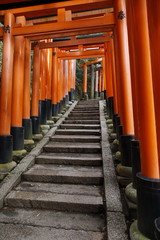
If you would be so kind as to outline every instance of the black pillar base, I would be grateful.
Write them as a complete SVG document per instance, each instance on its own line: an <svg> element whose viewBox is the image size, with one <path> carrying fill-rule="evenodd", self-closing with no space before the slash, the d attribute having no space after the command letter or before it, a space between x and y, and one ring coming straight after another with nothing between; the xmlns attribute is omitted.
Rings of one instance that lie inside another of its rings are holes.
<svg viewBox="0 0 160 240"><path fill-rule="evenodd" d="M40 134L40 117L38 116L31 116L32 124L32 134Z"/></svg>
<svg viewBox="0 0 160 240"><path fill-rule="evenodd" d="M72 101L71 91L68 92L69 97L69 101Z"/></svg>
<svg viewBox="0 0 160 240"><path fill-rule="evenodd" d="M66 108L66 98L64 97L62 101L63 101L63 108Z"/></svg>
<svg viewBox="0 0 160 240"><path fill-rule="evenodd" d="M121 162L123 166L131 167L132 166L131 157L131 140L135 139L134 138L134 135L121 135L120 140L120 144L121 158Z"/></svg>
<svg viewBox="0 0 160 240"><path fill-rule="evenodd" d="M58 112L60 114L63 108L63 101L62 99L59 103L59 107Z"/></svg>
<svg viewBox="0 0 160 240"><path fill-rule="evenodd" d="M13 137L13 150L23 150L24 148L24 127L11 127L11 134Z"/></svg>
<svg viewBox="0 0 160 240"><path fill-rule="evenodd" d="M121 125L120 116L118 114L115 118L115 125L116 133L118 134L120 123Z"/></svg>
<svg viewBox="0 0 160 240"><path fill-rule="evenodd" d="M117 136L117 138L119 142L119 146L120 148L121 137L123 134L123 126L122 125L118 125ZM120 150L121 152L121 149Z"/></svg>
<svg viewBox="0 0 160 240"><path fill-rule="evenodd" d="M114 114L113 117L113 130L116 134L116 119L118 116L118 114Z"/></svg>
<svg viewBox="0 0 160 240"><path fill-rule="evenodd" d="M141 233L148 238L153 240L157 239L155 238L154 229L155 231L154 223L155 219L159 217L160 215L160 181L159 179L155 179L142 176L142 174L138 172L137 177L137 204L138 224L138 228Z"/></svg>
<svg viewBox="0 0 160 240"><path fill-rule="evenodd" d="M22 121L22 125L24 128L24 139L32 139L32 120L30 119L23 119Z"/></svg>
<svg viewBox="0 0 160 240"><path fill-rule="evenodd" d="M46 124L47 120L47 109L46 100L39 100L39 110L40 124Z"/></svg>
<svg viewBox="0 0 160 240"><path fill-rule="evenodd" d="M52 116L57 116L58 114L58 104L52 104Z"/></svg>
<svg viewBox="0 0 160 240"><path fill-rule="evenodd" d="M109 97L108 100L108 114L111 120L112 118L113 120L114 110L114 101L113 97Z"/></svg>
<svg viewBox="0 0 160 240"><path fill-rule="evenodd" d="M156 240L159 240L160 238L160 217L154 220L156 221L154 221L155 227L155 234Z"/></svg>
<svg viewBox="0 0 160 240"><path fill-rule="evenodd" d="M75 91L72 87L71 89L71 101L75 99L74 98Z"/></svg>
<svg viewBox="0 0 160 240"><path fill-rule="evenodd" d="M46 99L46 108L47 120L51 120L52 118L52 100L50 99Z"/></svg>
<svg viewBox="0 0 160 240"><path fill-rule="evenodd" d="M132 178L133 188L135 188L136 190L137 186L137 178L136 176L138 172L141 172L140 156L140 151L139 140L131 140L131 154L132 170Z"/></svg>
<svg viewBox="0 0 160 240"><path fill-rule="evenodd" d="M107 93L105 89L104 91L104 98L106 101L107 97Z"/></svg>
<svg viewBox="0 0 160 240"><path fill-rule="evenodd" d="M66 100L66 105L70 104L69 103L69 95L67 94L65 98Z"/></svg>
<svg viewBox="0 0 160 240"><path fill-rule="evenodd" d="M3 164L8 163L12 161L12 157L13 145L13 136L11 135L1 135L0 138L0 164Z"/></svg>

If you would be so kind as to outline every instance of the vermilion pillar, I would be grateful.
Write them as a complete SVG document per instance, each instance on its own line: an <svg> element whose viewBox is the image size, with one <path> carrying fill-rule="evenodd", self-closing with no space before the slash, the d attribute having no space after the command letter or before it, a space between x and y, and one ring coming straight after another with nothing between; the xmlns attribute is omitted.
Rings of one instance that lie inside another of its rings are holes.
<svg viewBox="0 0 160 240"><path fill-rule="evenodd" d="M116 29L116 33L115 37L117 38L117 49L116 47L117 52L116 52L118 60L119 68L119 87L118 91L120 91L121 100L120 105L121 103L122 119L123 133L120 137L120 145L122 157L122 165L127 166L131 166L130 142L130 140L134 138L134 125L133 116L132 95L131 87L130 66L129 56L128 41L127 24L126 19L124 16L125 12L126 14L125 0L115 0L114 3L115 15Z"/></svg>
<svg viewBox="0 0 160 240"><path fill-rule="evenodd" d="M99 71L97 70L95 74L95 90L94 95L95 99L98 99L98 83L99 75Z"/></svg>
<svg viewBox="0 0 160 240"><path fill-rule="evenodd" d="M76 59L73 59L72 62L72 72L73 84L73 88L72 86L73 90L73 99L75 99L76 89Z"/></svg>
<svg viewBox="0 0 160 240"><path fill-rule="evenodd" d="M132 22L133 20L133 31L135 52L136 52L135 56L136 84L138 107L139 132L140 140L141 171L137 176L137 196L138 206L137 210L138 214L138 228L140 232L150 239L155 239L154 232L154 221L157 216L160 216L160 206L159 208L160 195L159 193L160 189L158 152L157 147L157 139L156 130L155 113L154 102L153 89L150 48L149 34L148 25L147 4L146 0L129 1L129 3L133 12ZM144 9L140 12L139 9Z"/></svg>
<svg viewBox="0 0 160 240"><path fill-rule="evenodd" d="M32 139L32 122L30 118L30 81L31 63L31 55L30 57L31 47L30 40L26 38L25 41L25 58L24 65L25 63L24 74L24 87L23 104L23 119L24 135L24 139Z"/></svg>
<svg viewBox="0 0 160 240"><path fill-rule="evenodd" d="M39 94L39 108L40 124L42 125L46 124L47 118L47 112L46 95L46 83L47 79L46 72L47 58L46 53L46 49L41 49L40 52L40 77Z"/></svg>
<svg viewBox="0 0 160 240"><path fill-rule="evenodd" d="M67 105L69 101L68 88L68 76L69 78L68 73L68 60L65 60L65 97L66 103Z"/></svg>
<svg viewBox="0 0 160 240"><path fill-rule="evenodd" d="M12 161L12 157L13 141L11 134L10 136L11 117L11 113L12 91L12 85L13 63L14 41L14 39L12 33L12 26L14 23L14 19L15 21L13 14L9 13L6 13L4 17L4 27L8 26L11 28L9 29L4 28L3 43L3 47L2 68L2 74L0 92L0 164L7 164L11 162Z"/></svg>
<svg viewBox="0 0 160 240"><path fill-rule="evenodd" d="M47 114L46 112L47 116L47 120L51 120L52 116L52 105L51 94L51 90L52 74L52 48L48 48L47 50L46 48L46 100ZM48 38L47 42L51 42L50 38L49 40Z"/></svg>
<svg viewBox="0 0 160 240"><path fill-rule="evenodd" d="M73 100L72 99L71 92L71 85L72 71L72 60L68 60L68 87L69 101Z"/></svg>
<svg viewBox="0 0 160 240"><path fill-rule="evenodd" d="M114 110L114 106L113 89L113 84L112 67L112 61L111 50L111 46L110 42L105 42L104 46L105 48L105 61L106 77L106 89L107 95L108 109L109 117L112 118L113 118Z"/></svg>
<svg viewBox="0 0 160 240"><path fill-rule="evenodd" d="M35 134L39 134L40 132L40 127L39 110L39 90L40 72L40 52L39 48L38 43L35 43L34 50L33 68L33 72L32 89L32 93L31 110L32 128L32 133Z"/></svg>
<svg viewBox="0 0 160 240"><path fill-rule="evenodd" d="M127 1L126 0L127 14L128 36L129 40L130 62L131 76L132 90L132 94L134 119L135 139L131 141L131 149L132 169L132 174L133 178L132 179L134 188L137 188L137 179L136 174L141 171L140 160L140 153L139 142L140 138L139 131L139 120L138 106L137 89L136 82L138 82L138 80L139 76L136 73L136 66L135 51L136 51L134 43L134 39L133 22L133 11L131 2ZM137 77L137 81L136 79Z"/></svg>
<svg viewBox="0 0 160 240"><path fill-rule="evenodd" d="M23 36L16 36L15 39L14 61L13 72L13 87L12 92L13 90L12 99L12 112L11 129L11 133L13 136L13 150L23 150L24 148L24 129L22 126L23 105L23 101L24 83L24 52L25 40ZM16 23L18 24L20 23L23 27L25 24L25 17L17 17L16 19Z"/></svg>
<svg viewBox="0 0 160 240"><path fill-rule="evenodd" d="M57 52L57 48L54 48L53 51L53 58L52 73L52 114L53 116L57 116L58 114L58 107L59 103L58 96L58 65Z"/></svg>
<svg viewBox="0 0 160 240"><path fill-rule="evenodd" d="M94 99L94 89L95 83L94 85L95 81L95 67L93 63L91 66L91 92L90 93L91 99Z"/></svg>
<svg viewBox="0 0 160 240"><path fill-rule="evenodd" d="M160 117L160 111L159 106L160 98L159 94L160 84L160 73L159 69L160 53L160 47L159 43L160 39L160 34L159 30L160 26L160 14L159 16L160 2L157 0L153 1L149 0L147 0L147 11L148 15L149 31L150 42L151 58L152 71L153 85L154 98L155 108L156 128L157 134L157 144L158 148L159 168L160 166L160 127L159 123ZM159 239L160 237L160 221L159 198L157 199L156 208L157 212L156 215L155 226L157 239ZM160 188L160 184L158 187L158 192Z"/></svg>
<svg viewBox="0 0 160 240"><path fill-rule="evenodd" d="M84 64L83 69L83 96L85 97L87 94L87 66L88 65Z"/></svg>

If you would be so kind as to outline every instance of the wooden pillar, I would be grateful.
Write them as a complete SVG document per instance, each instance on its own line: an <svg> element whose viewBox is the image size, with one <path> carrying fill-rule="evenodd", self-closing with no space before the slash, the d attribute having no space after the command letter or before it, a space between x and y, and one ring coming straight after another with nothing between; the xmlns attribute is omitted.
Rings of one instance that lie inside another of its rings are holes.
<svg viewBox="0 0 160 240"><path fill-rule="evenodd" d="M32 133L35 134L39 134L40 132L40 127L39 110L39 93L40 75L40 52L38 43L35 43L34 50L33 68L33 72L32 89L32 93L31 110L32 128Z"/></svg>
<svg viewBox="0 0 160 240"><path fill-rule="evenodd" d="M52 114L53 116L57 116L58 114L58 101L59 103L58 96L58 64L57 53L58 49L56 48L54 48L53 51L53 64L52 69L53 67L52 72Z"/></svg>
<svg viewBox="0 0 160 240"><path fill-rule="evenodd" d="M83 69L83 96L85 97L87 94L87 66L88 65L84 64Z"/></svg>
<svg viewBox="0 0 160 240"><path fill-rule="evenodd" d="M72 62L72 71L73 85L72 90L73 88L72 92L73 90L73 99L75 99L76 85L76 59L73 59Z"/></svg>
<svg viewBox="0 0 160 240"><path fill-rule="evenodd" d="M155 115L152 72L151 63L150 44L148 24L147 4L147 0L139 0L135 1L128 1L133 12L132 17L133 26L132 24L133 31L135 55L136 85L136 93L138 104L138 113L139 127L140 145L141 167L141 172L137 176L137 198L138 228L141 233L146 237L150 239L155 239L154 230L154 221L157 216L160 216L160 209L159 204L160 196L159 192L160 188L160 181L158 153ZM142 11L138 10L142 9Z"/></svg>
<svg viewBox="0 0 160 240"><path fill-rule="evenodd" d="M67 105L69 101L68 88L68 76L69 78L68 73L68 60L65 60L65 97L66 103Z"/></svg>
<svg viewBox="0 0 160 240"><path fill-rule="evenodd" d="M94 99L94 87L95 83L94 85L95 81L95 70L94 72L95 67L93 63L91 66L91 94L90 92L91 96L91 99Z"/></svg>
<svg viewBox="0 0 160 240"><path fill-rule="evenodd" d="M26 38L25 41L25 58L24 65L25 63L24 74L24 87L23 104L23 117L22 124L24 128L24 139L32 139L32 122L30 118L30 84L31 78L30 80L31 64L31 55L30 57L31 47L30 40Z"/></svg>
<svg viewBox="0 0 160 240"><path fill-rule="evenodd" d="M3 47L2 68L2 74L0 92L0 167L1 169L1 164L7 164L11 162L12 162L12 158L13 140L11 134L10 136L11 118L11 113L12 91L12 85L13 63L14 41L14 39L12 33L12 24L13 26L15 20L13 14L9 13L6 13L4 17L4 26L5 26L3 38ZM11 28L7 30L6 26L7 26Z"/></svg>
<svg viewBox="0 0 160 240"><path fill-rule="evenodd" d="M69 101L73 100L72 99L71 94L71 85L72 71L72 60L68 60L68 87Z"/></svg>
<svg viewBox="0 0 160 240"><path fill-rule="evenodd" d="M98 86L99 95L101 93L102 89L102 70L100 70L99 73L99 78L98 81L99 79L98 83L99 81Z"/></svg>
<svg viewBox="0 0 160 240"><path fill-rule="evenodd" d="M51 120L52 116L52 105L51 94L51 90L52 74L52 48L48 48L47 50L46 48L46 108L47 120ZM51 39L48 39L47 42L51 42Z"/></svg>
<svg viewBox="0 0 160 240"><path fill-rule="evenodd" d="M112 72L113 86L113 90L114 102L113 100L114 106L114 114L116 114L117 116L118 112L118 103L117 88L116 74L115 65L115 55L114 51L115 51L114 49L113 36L112 34L110 42L111 46L111 64Z"/></svg>
<svg viewBox="0 0 160 240"><path fill-rule="evenodd" d="M46 69L47 58L46 57L46 49L41 49L40 52L40 77L39 94L39 111L40 123L41 125L45 125L47 121L46 100Z"/></svg>
<svg viewBox="0 0 160 240"><path fill-rule="evenodd" d="M15 39L14 61L13 70L13 87L12 92L13 90L12 99L12 112L11 129L11 133L13 136L13 150L23 150L24 148L24 129L22 126L23 105L23 101L24 83L24 52L25 40L23 36L16 36ZM26 21L25 22L25 17L21 16L23 17L17 17L16 19L16 23L18 24L22 24L22 26L24 26Z"/></svg>
<svg viewBox="0 0 160 240"><path fill-rule="evenodd" d="M104 45L105 49L105 61L106 77L106 85L107 99L108 113L110 118L113 119L114 109L114 105L113 90L113 86L112 69L112 62L111 49L111 45L109 41L107 43L106 41Z"/></svg>
<svg viewBox="0 0 160 240"><path fill-rule="evenodd" d="M99 75L99 71L97 70L95 74L95 90L94 95L95 99L98 99L98 85Z"/></svg>
<svg viewBox="0 0 160 240"><path fill-rule="evenodd" d="M131 167L130 141L130 140L134 138L134 125L133 116L132 95L131 86L130 67L129 54L128 43L128 39L127 24L126 19L124 15L126 11L125 0L115 0L114 3L115 14L116 30L115 28L116 33L115 37L117 38L117 43L118 45L116 49L117 51L116 53L118 58L119 70L119 88L121 99L121 104L122 118L123 134L121 134L120 139L120 148L122 156L122 165Z"/></svg>

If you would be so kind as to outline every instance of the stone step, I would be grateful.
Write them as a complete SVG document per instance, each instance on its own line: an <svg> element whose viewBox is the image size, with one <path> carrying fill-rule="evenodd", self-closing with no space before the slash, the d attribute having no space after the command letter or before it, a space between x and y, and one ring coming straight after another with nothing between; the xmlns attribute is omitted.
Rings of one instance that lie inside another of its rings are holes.
<svg viewBox="0 0 160 240"><path fill-rule="evenodd" d="M59 229L51 227L44 227L28 225L16 224L15 223L9 224L0 223L0 229L1 239L6 240L4 239L11 240L46 240L44 239L50 240L54 239L59 240L69 240L73 239L84 240L100 240L107 239L106 237L106 233L98 231L99 232L91 231L75 230L71 228L72 229L67 230L64 228L59 228ZM14 239L13 237L14 234Z"/></svg>
<svg viewBox="0 0 160 240"><path fill-rule="evenodd" d="M56 142L84 142L89 143L100 142L101 138L100 136L88 135L90 136L82 135L53 135L55 136L51 137L51 141Z"/></svg>
<svg viewBox="0 0 160 240"><path fill-rule="evenodd" d="M90 130L82 129L84 130L80 129L59 129L56 131L56 135L100 135L101 133L101 131L96 129L97 130L92 130L91 128Z"/></svg>
<svg viewBox="0 0 160 240"><path fill-rule="evenodd" d="M62 129L100 129L100 124L90 124L92 125L88 124L61 124L60 127Z"/></svg>
<svg viewBox="0 0 160 240"><path fill-rule="evenodd" d="M103 210L103 201L102 196L84 195L80 195L74 194L74 190L72 194L62 193L58 193L42 191L33 191L27 190L21 191L17 190L17 191L14 190L9 193L5 200L7 205L7 206L11 207L32 208L45 209L49 209L61 211L65 211L89 213L95 213L102 212Z"/></svg>
<svg viewBox="0 0 160 240"><path fill-rule="evenodd" d="M90 116L86 115L88 116L69 116L65 119L70 120L99 120L100 119L99 115L95 116Z"/></svg>
<svg viewBox="0 0 160 240"><path fill-rule="evenodd" d="M75 153L101 153L101 145L98 143L84 143L66 142L49 142L48 144L43 147L44 151L48 152L52 152Z"/></svg>
<svg viewBox="0 0 160 240"><path fill-rule="evenodd" d="M93 111L86 110L82 110L84 109L80 110L75 109L70 113L80 113L84 114L82 113L89 114L91 113L92 115L92 113L99 114L99 110L91 110Z"/></svg>
<svg viewBox="0 0 160 240"><path fill-rule="evenodd" d="M39 164L57 164L61 165L63 164L68 165L72 165L89 166L101 166L102 164L102 159L101 154L89 154L67 153L69 154L63 153L43 153L36 158L36 163Z"/></svg>
<svg viewBox="0 0 160 240"><path fill-rule="evenodd" d="M62 123L71 124L100 124L100 121L98 120L66 120Z"/></svg>
<svg viewBox="0 0 160 240"><path fill-rule="evenodd" d="M55 211L53 210L38 209L12 208L4 207L4 208L0 210L0 224L2 223L6 224L5 227L9 225L10 224L15 224L16 222L16 227L20 224L23 225L22 229L26 227L33 226L33 228L40 227L42 227L42 231L45 227L51 228L49 229L54 228L58 230L65 229L65 230L69 230L73 229L76 231L93 231L100 232L98 231L104 232L105 222L104 218L102 214L86 214L80 213ZM3 238L0 238L4 240L7 239L8 240L8 236L6 239L7 234L7 231ZM9 231L11 235L11 239L13 240L13 234L12 229L11 227L11 232ZM43 236L42 240L46 239L47 234L45 237ZM24 236L20 236L22 237L17 239L22 240ZM16 233L18 234L20 232L16 229ZM77 239L76 237L74 238L67 238L70 239ZM2 227L1 229L1 234L2 232ZM35 239L39 239L40 235L39 237ZM53 239L52 237L49 239ZM59 238L57 239L61 239L63 238ZM93 240L92 237L91 240Z"/></svg>
<svg viewBox="0 0 160 240"><path fill-rule="evenodd" d="M84 117L82 116L86 117L85 116L91 117L95 116L99 116L99 113L93 113L95 112L90 113L86 113L82 112L84 113L74 112L76 113L72 112L68 115L71 116L77 116Z"/></svg>
<svg viewBox="0 0 160 240"><path fill-rule="evenodd" d="M71 166L67 165L67 166L63 165L43 164L35 164L32 168L27 171L27 172L23 173L22 178L24 181L41 182L61 183L66 184L64 183L91 185L101 185L103 182L103 177L102 168L100 167L79 166Z"/></svg>
<svg viewBox="0 0 160 240"><path fill-rule="evenodd" d="M88 109L88 107L84 108L81 107L80 109L80 107L78 108L75 107L72 112L77 112L75 111L80 112L89 112L87 111L92 112L93 111L94 112L98 112L99 114L99 108L92 108Z"/></svg>

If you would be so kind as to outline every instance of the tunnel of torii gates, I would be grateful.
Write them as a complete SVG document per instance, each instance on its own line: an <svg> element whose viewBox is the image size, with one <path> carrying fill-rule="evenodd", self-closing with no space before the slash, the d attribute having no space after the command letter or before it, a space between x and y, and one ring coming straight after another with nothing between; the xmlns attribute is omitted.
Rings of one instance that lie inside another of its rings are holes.
<svg viewBox="0 0 160 240"><path fill-rule="evenodd" d="M21 151L24 147L24 139L31 139L33 134L39 134L40 125L45 125L47 120L61 112L64 102L73 99L75 87L76 58L102 58L103 71L101 71L101 77L96 76L102 83L100 88L104 93L106 99L109 117L113 120L114 129L120 144L122 167L132 167L133 183L133 190L137 188L137 203L138 221L137 228L142 235L149 239L155 239L154 230L159 231L160 203L160 105L160 70L159 66L160 58L160 36L158 30L160 26L160 0L155 0L77 0L4 10L0 11L0 20L4 26L0 27L0 38L3 42L2 73L0 91L0 168L10 170L14 165L12 158L12 150ZM33 75L32 84L30 87L30 58L31 48L34 52L33 63ZM87 93L86 80L87 64L84 64L84 77L83 92Z"/></svg>

